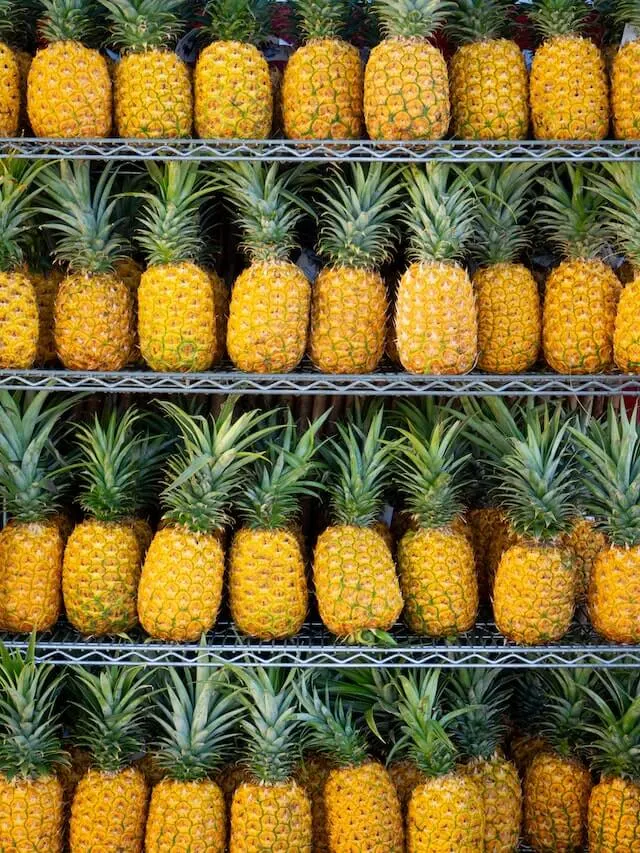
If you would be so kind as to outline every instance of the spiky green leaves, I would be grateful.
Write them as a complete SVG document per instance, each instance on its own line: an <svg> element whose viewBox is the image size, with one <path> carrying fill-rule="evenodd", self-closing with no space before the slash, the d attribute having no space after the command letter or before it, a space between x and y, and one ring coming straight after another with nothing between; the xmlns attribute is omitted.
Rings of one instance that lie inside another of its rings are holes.
<svg viewBox="0 0 640 853"><path fill-rule="evenodd" d="M635 265L640 265L640 230L637 225L640 220L640 164L629 162L618 162L616 163L603 163L602 168L606 174L592 172L590 176L591 185L606 203L602 210L602 217L613 227L611 238L621 249L629 260ZM638 25L640 28L640 3L638 3Z"/></svg>
<svg viewBox="0 0 640 853"><path fill-rule="evenodd" d="M455 9L455 2L451 0L374 0L374 10L378 18L384 37L414 39L429 39L445 23L448 17Z"/></svg>
<svg viewBox="0 0 640 853"><path fill-rule="evenodd" d="M605 20L609 12L609 17L621 27L629 24L637 29L640 28L640 2L637 0L600 0L595 4Z"/></svg>
<svg viewBox="0 0 640 853"><path fill-rule="evenodd" d="M590 761L592 768L603 775L623 778L637 783L640 782L640 677L637 671L611 672L605 670L597 675L598 680L589 688L584 688L587 692L597 720L583 725L584 733L589 742Z"/></svg>
<svg viewBox="0 0 640 853"><path fill-rule="evenodd" d="M592 9L585 0L532 0L532 6L525 10L539 34L545 39L568 35L578 35L582 33L586 25Z"/></svg>
<svg viewBox="0 0 640 853"><path fill-rule="evenodd" d="M185 0L98 0L106 10L109 19L111 38L114 44L125 52L142 52L154 49L171 49L184 27L183 14Z"/></svg>
<svg viewBox="0 0 640 853"><path fill-rule="evenodd" d="M445 694L447 707L464 712L452 720L451 726L452 738L466 757L475 758L490 759L504 740L507 730L507 714L511 696L510 684L499 669L489 668L455 669L447 681Z"/></svg>
<svg viewBox="0 0 640 853"><path fill-rule="evenodd" d="M24 261L25 251L31 239L31 219L34 214L33 201L40 189L32 189L33 181L44 166L43 162L31 163L25 160L4 160L0 165L0 271L11 271Z"/></svg>
<svg viewBox="0 0 640 853"><path fill-rule="evenodd" d="M97 0L41 0L44 11L44 17L40 20L39 30L42 37L46 42L73 41L84 43L95 41L99 29L100 9Z"/></svg>
<svg viewBox="0 0 640 853"><path fill-rule="evenodd" d="M203 31L211 41L236 41L254 44L259 44L265 41L269 35L271 16L274 0L209 0L205 6Z"/></svg>
<svg viewBox="0 0 640 853"><path fill-rule="evenodd" d="M510 0L455 0L455 7L452 11L447 24L447 33L459 44L464 44L496 39L504 37L508 29L510 15L515 11L515 4Z"/></svg>
<svg viewBox="0 0 640 853"><path fill-rule="evenodd" d="M541 674L541 678L545 695L545 701L539 732L554 748L563 757L573 757L584 744L584 732L583 727L592 717L592 711L586 690L594 681L594 670L582 669L561 669L556 671L548 671Z"/></svg>
<svg viewBox="0 0 640 853"><path fill-rule="evenodd" d="M321 39L340 39L343 35L347 23L349 8L346 0L294 0L294 7L300 28L306 40Z"/></svg>

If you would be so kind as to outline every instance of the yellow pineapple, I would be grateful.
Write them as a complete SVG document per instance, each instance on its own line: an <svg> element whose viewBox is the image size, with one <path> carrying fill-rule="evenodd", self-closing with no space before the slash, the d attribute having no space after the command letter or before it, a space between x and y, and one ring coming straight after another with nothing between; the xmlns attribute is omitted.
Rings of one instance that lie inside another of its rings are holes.
<svg viewBox="0 0 640 853"><path fill-rule="evenodd" d="M295 777L298 782L306 791L311 803L313 838L312 853L330 853L329 841L327 829L324 793L325 784L333 767L331 760L320 754L311 753L305 755L296 772Z"/></svg>
<svg viewBox="0 0 640 853"><path fill-rule="evenodd" d="M576 595L579 602L586 599L591 580L594 565L600 553L607 545L606 535L596 527L593 518L577 517L571 528L561 539L563 546L571 553L575 571L576 589Z"/></svg>
<svg viewBox="0 0 640 853"><path fill-rule="evenodd" d="M637 34L640 30L640 3L636 0L616 0L611 11L614 25L618 25L616 29L629 25L635 29L636 36L620 46L618 37L611 65L611 105L614 133L616 139L635 140L640 137L640 88L638 84L640 77L640 43Z"/></svg>
<svg viewBox="0 0 640 853"><path fill-rule="evenodd" d="M10 0L3 0L0 4L0 137L15 137L20 129L24 110L24 96L26 89L26 79L23 73L29 69L24 57L32 57L22 48L28 40L31 21L29 19L33 10L29 8L29 4Z"/></svg>
<svg viewBox="0 0 640 853"><path fill-rule="evenodd" d="M64 277L63 271L55 267L47 268L38 269L30 268L27 273L32 282L35 292L38 314L39 330L35 364L39 366L44 366L54 363L57 357L55 343L54 319L55 303L60 284Z"/></svg>
<svg viewBox="0 0 640 853"><path fill-rule="evenodd" d="M389 763L387 769L396 789L398 796L403 816L406 822L406 817L410 800L415 788L426 782L427 776L419 769L418 765L414 760L407 758L400 758Z"/></svg>
<svg viewBox="0 0 640 853"><path fill-rule="evenodd" d="M347 15L346 0L295 0L295 6L299 16L305 43L294 51L285 68L282 89L282 106L285 135L291 139L359 139L363 130L363 69L358 49L341 38Z"/></svg>
<svg viewBox="0 0 640 853"><path fill-rule="evenodd" d="M34 134L39 137L70 138L96 138L109 136L112 125L112 85L106 58L96 49L86 46L84 42L94 40L97 23L92 0L43 0L44 16L39 25L40 34L48 45L38 50L29 70L27 93L28 116Z"/></svg>

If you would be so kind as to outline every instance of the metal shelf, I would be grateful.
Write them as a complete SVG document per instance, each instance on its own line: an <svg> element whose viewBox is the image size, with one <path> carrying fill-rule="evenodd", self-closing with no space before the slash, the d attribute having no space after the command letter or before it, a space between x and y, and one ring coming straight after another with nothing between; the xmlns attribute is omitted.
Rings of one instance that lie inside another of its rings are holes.
<svg viewBox="0 0 640 853"><path fill-rule="evenodd" d="M640 141L564 142L530 141L515 142L493 141L465 141L453 140L406 142L338 141L334 140L304 141L275 139L263 140L148 140L98 139L69 140L24 138L0 138L0 157L52 159L108 159L117 161L183 159L210 161L254 160L322 162L339 160L366 161L378 160L400 163L426 161L435 159L452 162L499 162L532 161L562 162L568 161L634 160L640 158Z"/></svg>
<svg viewBox="0 0 640 853"><path fill-rule="evenodd" d="M284 641L260 642L241 636L229 621L220 621L208 637L211 665L234 664L240 666L254 665L314 668L345 667L414 667L439 666L448 668L498 666L505 668L555 667L640 668L640 647L609 644L596 637L588 627L577 625L561 642L543 646L522 647L505 640L491 622L479 622L473 630L454 640L436 640L412 635L400 626L392 631L396 645L392 647L351 646L340 643L318 623L308 623L297 637ZM86 640L66 625L60 625L53 631L39 636L36 653L37 660L58 665L79 665L114 664L122 666L145 665L164 665L183 666L192 664L199 650L197 643L179 645L147 640L141 632L133 632L129 638ZM10 648L26 648L28 638L22 635L5 635L2 640Z"/></svg>

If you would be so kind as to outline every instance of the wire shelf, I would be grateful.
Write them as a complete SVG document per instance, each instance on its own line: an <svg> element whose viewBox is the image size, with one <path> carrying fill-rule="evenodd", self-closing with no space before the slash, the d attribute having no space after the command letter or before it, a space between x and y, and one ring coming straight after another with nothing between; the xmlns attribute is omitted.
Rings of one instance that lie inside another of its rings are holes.
<svg viewBox="0 0 640 853"><path fill-rule="evenodd" d="M509 162L532 161L560 162L571 161L634 160L640 158L640 141L565 142L531 141L514 142L494 141L462 141L456 140L408 142L338 141L334 140L304 141L275 139L263 140L190 139L180 140L148 140L98 139L67 140L30 138L0 138L0 157L51 159L87 159L127 161L182 159L205 161L233 161L244 160L325 162L338 160L359 161L383 161L401 163L434 160L453 162Z"/></svg>
<svg viewBox="0 0 640 853"><path fill-rule="evenodd" d="M438 666L449 668L462 667L541 668L567 667L618 668L640 668L640 647L608 644L596 637L588 627L578 625L560 643L527 647L518 646L502 637L491 622L479 622L473 630L454 640L437 640L416 636L399 627L392 632L396 645L391 647L340 644L319 622L308 623L297 637L283 641L259 642L240 635L231 623L223 619L207 637L211 665L264 666L323 668L395 667L400 668ZM61 625L39 637L36 652L36 660L59 665L90 665L113 664L121 666L185 666L193 663L200 648L198 644L170 644L146 639L142 633L133 632L129 638L90 640L81 638L70 626ZM2 641L10 648L26 649L28 638L23 635L6 635Z"/></svg>

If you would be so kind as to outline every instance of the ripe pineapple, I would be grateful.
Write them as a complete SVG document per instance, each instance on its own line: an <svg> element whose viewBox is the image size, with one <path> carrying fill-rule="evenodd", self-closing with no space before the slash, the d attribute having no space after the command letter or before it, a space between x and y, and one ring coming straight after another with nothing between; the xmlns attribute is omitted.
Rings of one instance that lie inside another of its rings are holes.
<svg viewBox="0 0 640 853"><path fill-rule="evenodd" d="M402 219L408 231L412 263L400 279L397 296L395 321L398 353L403 367L411 373L438 374L464 374L474 367L477 357L477 314L472 284L467 272L458 262L466 245L473 238L473 228L476 214L468 178L445 164L429 163L424 167L411 167L405 171L406 186L411 200Z"/></svg>
<svg viewBox="0 0 640 853"><path fill-rule="evenodd" d="M162 165L148 162L147 167L154 189L143 193L144 201L137 240L146 257L147 267L141 278L138 293L138 325L140 348L143 358L153 370L186 372L207 370L211 365L217 348L214 293L210 274L198 262L203 246L199 225L199 207L202 200L210 191L210 183L197 162L169 161Z"/></svg>
<svg viewBox="0 0 640 853"><path fill-rule="evenodd" d="M455 8L452 0L376 0L373 6L385 39L372 50L366 67L364 83L364 109L367 132L370 138L388 140L439 139L447 134L450 120L449 80L447 66L442 52L429 41Z"/></svg>
<svg viewBox="0 0 640 853"><path fill-rule="evenodd" d="M424 784L428 778L418 766L414 760L407 758L399 758L390 762L387 768L390 776L396 789L405 823L408 813L408 807L414 790L420 785Z"/></svg>
<svg viewBox="0 0 640 853"><path fill-rule="evenodd" d="M616 139L635 140L640 137L640 88L638 84L640 77L640 42L637 38L629 41L617 50L612 61L611 76L611 104L614 132ZM640 32L640 2L636 0L615 0L612 11L615 22L623 26L628 24L634 27L636 31Z"/></svg>
<svg viewBox="0 0 640 853"><path fill-rule="evenodd" d="M517 261L530 244L531 231L529 227L532 197L532 176L536 167L520 164L495 165L479 164L477 172L479 180L475 187L478 200L479 217L475 229L475 240L470 247L471 256L479 265L472 278L478 308L478 367L492 373L510 374L523 372L532 367L538 359L541 342L541 306L537 283L529 269Z"/></svg>
<svg viewBox="0 0 640 853"><path fill-rule="evenodd" d="M92 765L77 784L72 804L70 823L70 850L75 851L101 850L122 853L143 853L149 790L141 770L131 765L136 753L141 749L144 739L144 719L148 714L149 679L143 671L133 668L112 666L94 674L81 667L73 671L81 710L76 719L74 739L78 745L88 749L92 756Z"/></svg>
<svg viewBox="0 0 640 853"><path fill-rule="evenodd" d="M562 546L571 552L576 578L576 597L579 602L586 600L595 562L600 553L607 545L606 535L596 527L593 518L577 517L574 521L570 530L561 537Z"/></svg>
<svg viewBox="0 0 640 853"><path fill-rule="evenodd" d="M529 126L529 98L528 75L522 51L516 42L505 37L510 15L514 10L513 0L456 0L456 8L452 13L447 30L458 47L450 62L451 102L454 134L461 139L501 139L514 140L527 138Z"/></svg>
<svg viewBox="0 0 640 853"><path fill-rule="evenodd" d="M116 202L112 191L117 172L108 164L102 171L96 185L92 187L90 162L86 161L60 162L44 170L39 176L47 201L42 212L46 219L43 226L52 232L56 241L54 252L57 261L68 264L68 272L59 287L55 303L55 339L58 356L67 368L75 370L113 371L122 369L126 365L133 345L132 324L132 299L127 287L114 271L115 264L122 258L125 239L118 233L114 213Z"/></svg>
<svg viewBox="0 0 640 853"><path fill-rule="evenodd" d="M57 356L55 342L54 320L55 312L55 303L60 284L64 278L64 272L58 268L43 264L38 268L30 267L27 273L33 285L37 304L39 329L35 363L38 366L45 366L55 363Z"/></svg>
<svg viewBox="0 0 640 853"><path fill-rule="evenodd" d="M518 847L522 815L522 790L516 766L504 756L501 747L506 731L506 715L511 693L499 669L461 669L454 671L447 685L447 707L465 712L452 721L452 737L468 760L463 771L478 784L483 801L485 814L484 853L515 853Z"/></svg>
<svg viewBox="0 0 640 853"><path fill-rule="evenodd" d="M3 630L22 632L47 630L55 624L60 616L62 603L61 582L64 539L55 515L59 510L64 486L62 457L53 450L50 439L59 422L75 402L72 396L53 404L47 402L48 392L40 392L33 395L1 391L0 396L0 495L10 519L0 538L0 625Z"/></svg>
<svg viewBox="0 0 640 853"><path fill-rule="evenodd" d="M15 0L1 0L0 5L0 137L13 137L18 135L23 97L21 62L16 45L27 25L27 5ZM26 55L24 51L19 52Z"/></svg>
<svg viewBox="0 0 640 853"><path fill-rule="evenodd" d="M296 49L285 67L282 89L282 106L285 135L291 139L359 139L363 134L363 71L359 50L342 38L348 13L347 0L295 0L295 7L306 43Z"/></svg>
<svg viewBox="0 0 640 853"><path fill-rule="evenodd" d="M535 139L562 140L598 140L606 137L609 129L609 114L608 81L603 54L593 41L581 35L591 11L585 0L535 0L527 13L544 42L534 54L530 79L530 99L533 128Z"/></svg>
<svg viewBox="0 0 640 853"><path fill-rule="evenodd" d="M477 615L479 600L478 582L472 545L468 536L454 526L463 509L461 495L466 485L463 471L470 458L461 452L461 419L447 414L427 398L422 406L402 402L398 405L402 418L399 432L402 437L396 468L397 481L416 526L405 533L398 545L398 558L401 586L405 603L404 618L412 631L431 636L444 637L461 633L473 628Z"/></svg>
<svg viewBox="0 0 640 853"><path fill-rule="evenodd" d="M66 762L66 756L62 749L61 732L56 701L64 675L62 670L54 678L52 666L42 666L34 664L34 641L32 637L25 657L18 652L9 652L0 645L0 706L2 741L0 753L0 850L15 853L62 853L63 817L63 790L55 771L57 766Z"/></svg>
<svg viewBox="0 0 640 853"><path fill-rule="evenodd" d="M303 543L294 525L302 496L316 496L319 486L317 482L318 466L314 458L318 450L317 435L328 415L328 411L309 425L308 429L298 437L292 415L288 412L286 425L280 429L276 441L272 439L251 470L250 476L236 502L243 525L234 535L229 557L229 597L232 616L237 628L250 636L268 640L294 636L301 629L307 613L308 597Z"/></svg>
<svg viewBox="0 0 640 853"><path fill-rule="evenodd" d="M375 524L383 507L384 497L391 475L390 461L395 447L389 440L384 423L384 408L379 405L370 410L368 423L358 425L353 418L342 424L337 424L338 435L326 447L326 456L330 472L327 485L332 523L318 536L313 559L313 578L321 620L331 632L346 640L356 642L387 638L386 632L394 625L402 609L402 598L391 548Z"/></svg>
<svg viewBox="0 0 640 853"><path fill-rule="evenodd" d="M163 698L152 715L160 727L155 759L166 772L164 777L152 790L146 827L145 853L188 853L196 849L202 853L225 853L227 828L225 802L222 790L209 775L220 767L229 754L239 708L234 696L225 695L221 673L208 667L206 652L202 651L194 668L185 668L180 674L174 667L166 670Z"/></svg>
<svg viewBox="0 0 640 853"><path fill-rule="evenodd" d="M227 347L230 358L240 370L262 373L290 372L298 365L306 349L311 290L311 285L302 270L288 259L291 251L296 245L295 228L307 207L298 194L305 173L299 169L282 170L277 164L268 165L258 162L225 164L218 175L222 187L232 205L235 216L244 238L243 245L250 259L250 266L237 277L232 288L227 334Z"/></svg>
<svg viewBox="0 0 640 853"><path fill-rule="evenodd" d="M209 420L202 416L191 416L173 404L163 403L163 409L174 420L180 431L180 450L167 462L168 483L162 495L165 525L154 536L143 564L138 593L138 613L141 624L151 636L161 639L183 642L197 639L214 625L221 602L225 557L221 534L229 520L230 504L244 486L244 468L255 460L255 455L247 449L265 433L257 427L264 417L252 411L233 419L234 399L228 399L217 418Z"/></svg>
<svg viewBox="0 0 640 853"><path fill-rule="evenodd" d="M603 220L602 200L585 183L585 172L583 168L566 164L562 173L555 169L553 179L540 178L545 194L540 219L542 228L551 244L559 250L564 260L549 274L546 284L543 314L543 348L547 363L558 372L568 374L589 374L609 370L613 363L613 339L617 305L622 288L614 271L599 258L609 237L609 228Z"/></svg>
<svg viewBox="0 0 640 853"><path fill-rule="evenodd" d="M256 45L266 40L269 33L270 0L209 0L205 7L203 32L211 42L201 52L196 63L194 84L195 96L195 119L196 131L201 138L263 139L270 135L273 117L273 89L267 61Z"/></svg>
<svg viewBox="0 0 640 853"><path fill-rule="evenodd" d="M39 24L39 33L48 45L38 50L29 70L27 94L28 117L34 134L39 137L70 138L96 138L109 136L112 125L112 84L106 59L96 49L86 46L85 42L92 41L96 35L97 20L93 0L42 0L44 15Z"/></svg>
<svg viewBox="0 0 640 853"><path fill-rule="evenodd" d="M326 819L326 810L324 798L324 790L326 782L333 767L333 763L327 758L320 754L309 753L304 755L303 760L296 770L295 777L297 781L306 791L310 801L312 818L313 853L330 853L329 840Z"/></svg>
<svg viewBox="0 0 640 853"><path fill-rule="evenodd" d="M293 669L286 676L282 671L272 669L241 669L236 673L242 687L238 697L244 706L245 716L239 721L243 731L244 759L251 775L250 779L240 784L234 794L231 809L231 829L229 850L233 853L257 853L261 851L280 850L292 853L312 853L312 819L310 802L305 790L294 780L294 770L301 756L300 728L301 716L296 708L296 697L292 683L296 673Z"/></svg>
<svg viewBox="0 0 640 853"><path fill-rule="evenodd" d="M331 180L327 190L320 190L322 196L318 252L329 259L329 265L320 272L313 286L309 348L309 355L317 368L328 373L367 373L375 370L384 352L388 306L386 284L377 270L390 256L398 235L391 221L397 216L400 187L395 170L389 170L377 162L366 168L356 162L351 167L348 179L339 172Z"/></svg>

